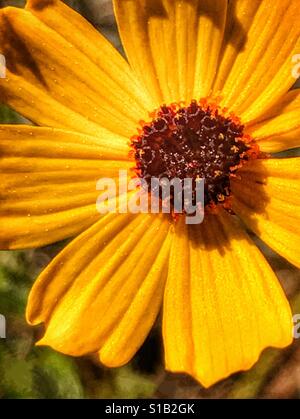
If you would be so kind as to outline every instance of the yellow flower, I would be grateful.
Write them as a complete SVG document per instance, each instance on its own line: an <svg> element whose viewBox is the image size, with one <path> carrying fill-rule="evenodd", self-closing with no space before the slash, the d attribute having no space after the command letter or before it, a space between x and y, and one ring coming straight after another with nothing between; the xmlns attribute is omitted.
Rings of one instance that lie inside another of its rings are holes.
<svg viewBox="0 0 300 419"><path fill-rule="evenodd" d="M39 343L74 356L97 352L102 363L113 368L127 363L142 344L163 305L163 334L166 368L171 371L189 373L207 387L236 371L248 369L256 362L262 350L268 346L285 347L292 342L292 319L289 305L274 273L239 221L238 217L269 246L290 262L299 267L300 231L300 158L254 158L230 176L231 212L226 211L222 193L216 211L208 211L202 225L186 226L183 215L173 222L164 214L99 214L96 209L96 181L102 177L116 178L119 169L131 169L134 163L129 154L129 140L135 136L141 119L149 123L149 114L164 104L184 103L210 96L221 96L221 106L240 117L245 126L243 134L252 136L262 152L273 153L300 146L300 89L288 92L294 82L295 55L300 53L299 0L217 0L114 0L114 6L120 34L129 63L83 18L58 0L28 0L26 9L6 8L0 10L0 52L6 57L7 77L0 80L0 94L2 100L39 126L2 125L0 129L1 172L0 243L2 249L16 249L42 246L78 235L50 264L36 281L29 298L27 317L31 324L45 323L45 334ZM139 162L147 172L148 162Z"/></svg>

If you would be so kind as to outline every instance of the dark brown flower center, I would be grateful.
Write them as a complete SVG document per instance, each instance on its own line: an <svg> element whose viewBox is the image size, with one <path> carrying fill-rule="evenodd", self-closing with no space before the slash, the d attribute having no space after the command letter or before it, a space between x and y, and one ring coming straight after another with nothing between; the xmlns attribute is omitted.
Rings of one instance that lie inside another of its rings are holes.
<svg viewBox="0 0 300 419"><path fill-rule="evenodd" d="M161 179L166 178L170 181L175 178L179 178L182 182L187 178L191 178L195 187L197 179L204 179L205 183L204 190L204 198L205 206L224 203L230 195L230 179L241 165L249 159L253 145L251 138L244 135L244 127L234 115L227 115L224 109L203 99L199 102L193 101L186 108L179 105L163 106L154 113L152 121L148 123L144 123L138 135L132 138L132 143L136 165L137 174L147 182L149 193L151 189L151 177Z"/></svg>

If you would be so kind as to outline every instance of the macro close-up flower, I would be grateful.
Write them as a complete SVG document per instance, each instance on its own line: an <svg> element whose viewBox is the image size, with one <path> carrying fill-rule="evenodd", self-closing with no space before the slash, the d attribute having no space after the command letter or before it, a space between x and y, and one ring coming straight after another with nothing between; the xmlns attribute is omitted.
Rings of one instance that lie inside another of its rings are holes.
<svg viewBox="0 0 300 419"><path fill-rule="evenodd" d="M300 267L300 158L276 154L300 146L300 89L291 89L295 83L295 59L300 53L299 0L114 0L114 11L124 52L124 56L82 16L59 0L28 0L25 8L6 7L0 9L0 53L5 57L6 73L0 80L0 101L11 107L29 121L27 125L0 125L0 249L7 250L36 248L72 238L37 279L29 296L26 317L31 325L44 324L44 334L37 343L71 356L94 354L104 366L117 367L127 364L142 345L157 319L161 319L165 366L168 371L189 374L206 388L236 372L250 369L267 347L284 348L293 342L293 324L290 306L279 281L253 239L257 237L291 264ZM204 221L191 226L186 223L187 214L97 212L96 202L100 194L95 185L102 178L118 179L120 169L147 180L150 192L152 177L205 179Z"/></svg>

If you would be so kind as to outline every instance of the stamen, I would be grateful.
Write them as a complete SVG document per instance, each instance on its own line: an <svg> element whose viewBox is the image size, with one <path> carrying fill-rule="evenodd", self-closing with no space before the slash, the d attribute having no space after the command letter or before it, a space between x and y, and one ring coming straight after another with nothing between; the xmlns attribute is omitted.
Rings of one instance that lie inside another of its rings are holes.
<svg viewBox="0 0 300 419"><path fill-rule="evenodd" d="M180 104L164 105L152 114L152 122L144 123L136 136L132 137L132 144L136 165L136 173L147 182L149 192L151 192L151 178L155 177L159 179L166 178L170 181L176 177L182 181L187 178L192 178L196 185L196 180L200 178L205 179L204 196L205 207L214 207L221 204L226 208L230 207L228 199L231 195L230 180L237 170L250 159L259 157L259 149L250 136L244 133L244 127L238 117L206 99L198 101L193 100L187 108Z"/></svg>

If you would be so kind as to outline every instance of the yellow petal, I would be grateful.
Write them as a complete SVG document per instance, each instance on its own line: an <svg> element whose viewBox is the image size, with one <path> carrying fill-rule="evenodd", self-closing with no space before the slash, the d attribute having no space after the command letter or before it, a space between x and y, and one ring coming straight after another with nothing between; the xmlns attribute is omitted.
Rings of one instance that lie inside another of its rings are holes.
<svg viewBox="0 0 300 419"><path fill-rule="evenodd" d="M296 89L291 91L285 95L281 101L268 112L267 117L263 121L248 128L248 132L255 138L261 150L268 153L275 153L300 146L300 89Z"/></svg>
<svg viewBox="0 0 300 419"><path fill-rule="evenodd" d="M251 27L254 18L261 3L261 0L233 0L229 2L227 14L227 18L224 36L219 65L213 88L215 93L217 93L221 91L230 75L230 73L239 53L243 50L247 38L247 34Z"/></svg>
<svg viewBox="0 0 300 419"><path fill-rule="evenodd" d="M38 125L62 128L69 130L75 130L82 133L93 135L98 135L102 136L105 130L103 128L58 102L49 95L45 95L41 89L35 86L24 79L20 79L20 77L10 74L5 82L0 80L0 89L2 101L9 104L13 108L19 111L23 116L28 117L31 121L35 121Z"/></svg>
<svg viewBox="0 0 300 419"><path fill-rule="evenodd" d="M237 371L249 369L257 360L262 350L268 346L283 347L292 342L292 317L288 302L273 272L258 249L233 218L227 214L205 216L204 224L188 228L182 221L177 224L171 252L164 302L163 330L166 364L167 369L174 372L187 372L207 387Z"/></svg>
<svg viewBox="0 0 300 419"><path fill-rule="evenodd" d="M122 365L127 362L142 343L156 318L163 295L165 266L167 261L169 242L168 234L169 222L162 216L122 214L122 215L109 214L67 246L49 265L36 282L30 294L27 310L28 321L34 324L45 322L46 332L39 344L49 345L59 351L73 355L80 355L100 350L99 354L101 361L110 366Z"/></svg>
<svg viewBox="0 0 300 419"><path fill-rule="evenodd" d="M39 103L50 99L68 108L75 114L113 131L126 136L134 134L139 120L145 118L148 114L145 104L145 95L142 88L138 87L125 61L110 44L76 13L59 1L34 4L26 10L14 8L5 8L0 10L0 52L6 56L7 72L7 79L1 79L0 91L5 102L14 107L36 123L41 124L44 116L37 113L36 108L42 113L57 112L56 108L40 108ZM30 90L28 84L33 87L31 97L31 106L27 103Z"/></svg>
<svg viewBox="0 0 300 419"><path fill-rule="evenodd" d="M299 40L300 30L299 21L300 13L298 0L275 0L271 2L267 0L258 1L248 0L236 0L232 2L233 13L237 12L233 31L232 25L228 25L228 30L232 32L231 35L225 35L226 43L224 57L220 67L220 71L215 87L220 88L225 79L226 71L228 72L225 83L222 88L223 104L241 116L244 122L248 123L257 119L272 106L284 95L295 82L293 74L293 56L299 52L300 44ZM234 62L232 62L234 52L231 46L226 48L228 43L232 43L236 50ZM237 41L233 40L239 27L240 34ZM246 12L248 7L251 13ZM232 67L229 72L230 63Z"/></svg>
<svg viewBox="0 0 300 419"><path fill-rule="evenodd" d="M118 177L118 169L128 169L133 165L128 160L128 147L121 137L101 139L56 129L14 125L16 126L0 126L0 162L1 184L2 188L0 194L0 248L9 249L42 246L71 236L80 232L95 222L101 216L96 210L96 201L100 193L96 188L96 183L99 178L106 177Z"/></svg>
<svg viewBox="0 0 300 419"><path fill-rule="evenodd" d="M227 1L214 2L209 0L193 0L189 1L177 0L160 0L156 1L136 0L127 0L123 1L115 0L114 3L116 16L120 33L130 64L158 103L164 102L169 103L181 101L189 101L195 96L208 94L215 74L225 23Z"/></svg>
<svg viewBox="0 0 300 419"><path fill-rule="evenodd" d="M196 37L196 56L195 77L193 99L197 99L208 96L211 92L212 85L218 68L220 51L222 46L227 12L227 1L221 0L217 1L211 0L200 0L198 3L198 33ZM188 44L186 48L191 48Z"/></svg>
<svg viewBox="0 0 300 419"><path fill-rule="evenodd" d="M294 265L300 267L300 158L290 158L288 159L280 159L258 160L251 162L238 172L241 178L232 182L232 189L234 194L233 209L254 232L269 246Z"/></svg>
<svg viewBox="0 0 300 419"><path fill-rule="evenodd" d="M125 315L123 315L122 319L107 339L99 352L100 361L104 364L111 367L115 367L123 365L129 361L137 351L147 336L154 322L161 307L166 278L167 276L168 259L171 241L171 233L165 239L158 254L143 283L138 290L135 297Z"/></svg>

